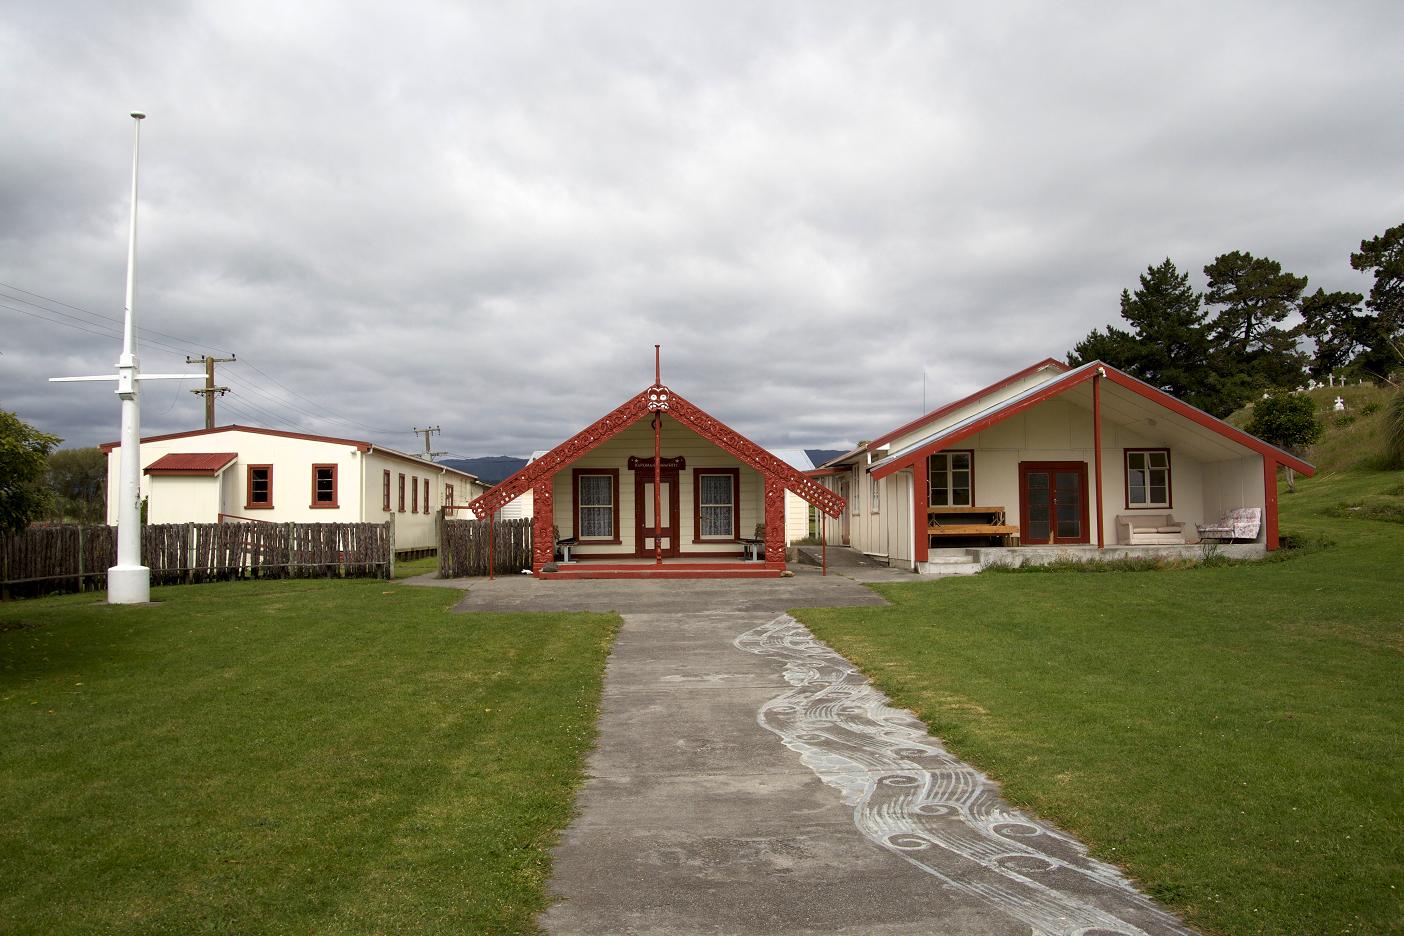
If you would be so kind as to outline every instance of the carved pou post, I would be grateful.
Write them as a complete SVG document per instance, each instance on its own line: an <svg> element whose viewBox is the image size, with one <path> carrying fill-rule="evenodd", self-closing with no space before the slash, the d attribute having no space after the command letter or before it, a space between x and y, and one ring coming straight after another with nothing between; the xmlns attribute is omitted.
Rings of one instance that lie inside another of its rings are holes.
<svg viewBox="0 0 1404 936"><path fill-rule="evenodd" d="M786 569L785 552L785 487L775 478L766 475L764 488L765 546L765 560L767 569Z"/></svg>
<svg viewBox="0 0 1404 936"><path fill-rule="evenodd" d="M539 575L546 564L554 561L555 544L553 498L553 476L548 476L533 483L533 573Z"/></svg>

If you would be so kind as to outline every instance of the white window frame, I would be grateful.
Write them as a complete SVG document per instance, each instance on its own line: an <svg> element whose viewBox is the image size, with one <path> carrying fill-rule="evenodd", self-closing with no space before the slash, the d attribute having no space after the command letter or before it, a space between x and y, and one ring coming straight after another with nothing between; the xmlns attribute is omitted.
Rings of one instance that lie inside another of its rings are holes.
<svg viewBox="0 0 1404 936"><path fill-rule="evenodd" d="M1125 449L1124 457L1127 509L1171 509L1173 505L1171 452L1167 447L1153 448ZM1164 501L1151 501L1151 490L1162 485L1155 484L1155 476L1163 472ZM1144 472L1144 479L1140 485L1133 484L1133 472ZM1164 456L1164 466L1157 466L1152 464L1153 456ZM1134 500L1134 491L1139 486L1143 492L1143 500ZM1133 459L1140 459L1140 466L1133 466Z"/></svg>
<svg viewBox="0 0 1404 936"><path fill-rule="evenodd" d="M953 449L936 453L930 456L927 482L929 506L949 507L974 505L974 450ZM955 483L955 474L959 471L964 471L966 475L965 489L968 502L964 504L954 503L954 493L958 488ZM937 490L934 485L934 479L937 472L938 459L943 459L945 466L942 470L946 484L944 489L946 502L942 502L937 499ZM966 456L966 465L965 469L956 468L953 461L956 456Z"/></svg>

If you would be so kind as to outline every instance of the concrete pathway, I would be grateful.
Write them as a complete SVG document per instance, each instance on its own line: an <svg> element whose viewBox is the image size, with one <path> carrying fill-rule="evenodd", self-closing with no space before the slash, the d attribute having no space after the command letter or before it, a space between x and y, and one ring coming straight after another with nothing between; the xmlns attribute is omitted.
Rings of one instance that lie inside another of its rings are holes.
<svg viewBox="0 0 1404 936"><path fill-rule="evenodd" d="M555 582L475 580L461 610L619 610L625 621L606 671L599 743L577 802L579 813L556 849L550 891L558 900L539 921L552 934L986 934L1004 936L1181 936L1191 931L1131 887L1115 869L1089 859L1077 841L1006 806L993 782L953 757L908 713L893 709L852 665L820 643L780 607L883 604L875 593L844 576L799 575L792 579L712 582Z"/></svg>

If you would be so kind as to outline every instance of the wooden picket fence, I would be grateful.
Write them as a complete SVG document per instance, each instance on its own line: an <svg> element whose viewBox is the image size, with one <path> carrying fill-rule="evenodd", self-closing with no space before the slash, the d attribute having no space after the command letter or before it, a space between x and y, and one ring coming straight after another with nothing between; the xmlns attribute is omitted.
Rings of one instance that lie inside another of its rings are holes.
<svg viewBox="0 0 1404 936"><path fill-rule="evenodd" d="M484 521L446 518L441 521L438 556L440 578L454 578L468 576L485 576L488 572L488 523ZM511 520L496 520L493 534L494 574L517 574L532 567L532 518Z"/></svg>
<svg viewBox="0 0 1404 936"><path fill-rule="evenodd" d="M392 567L393 535L389 524L351 523L282 524L266 523L152 524L142 529L142 560L151 570L152 584L175 584L247 578L340 577L389 577ZM19 534L0 535L0 584L8 594L37 594L105 587L106 572L116 558L116 528L103 525L36 525Z"/></svg>

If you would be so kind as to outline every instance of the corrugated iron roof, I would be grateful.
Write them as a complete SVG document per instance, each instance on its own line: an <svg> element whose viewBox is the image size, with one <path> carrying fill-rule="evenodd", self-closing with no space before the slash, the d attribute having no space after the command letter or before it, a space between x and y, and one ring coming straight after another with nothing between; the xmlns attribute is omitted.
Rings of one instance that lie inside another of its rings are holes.
<svg viewBox="0 0 1404 936"><path fill-rule="evenodd" d="M146 474L212 476L216 475L235 461L238 457L237 453L224 452L220 453L193 453L170 453L163 456L145 468Z"/></svg>

